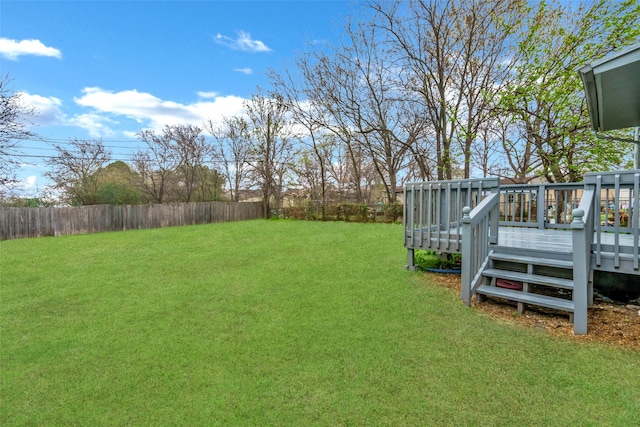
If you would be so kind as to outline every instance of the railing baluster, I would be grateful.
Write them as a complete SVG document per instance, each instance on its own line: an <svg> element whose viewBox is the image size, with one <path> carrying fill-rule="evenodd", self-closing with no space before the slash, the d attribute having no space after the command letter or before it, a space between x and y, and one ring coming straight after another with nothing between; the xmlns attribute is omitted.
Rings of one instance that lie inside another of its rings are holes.
<svg viewBox="0 0 640 427"><path fill-rule="evenodd" d="M629 201L630 204L628 208L628 216L629 226L633 226L634 264L634 269L636 270L640 269L639 262L640 240L640 173L634 173L634 188L633 199Z"/></svg>
<svg viewBox="0 0 640 427"><path fill-rule="evenodd" d="M620 268L620 217L619 213L620 187L620 174L615 174L614 191L614 225L615 229L614 236L614 264L615 268Z"/></svg>
<svg viewBox="0 0 640 427"><path fill-rule="evenodd" d="M422 183L419 190L419 229L420 247L423 247L424 241L423 236L425 223L424 225L424 184Z"/></svg>
<svg viewBox="0 0 640 427"><path fill-rule="evenodd" d="M450 230L452 226L452 221L454 213L452 207L453 209L454 197L454 186L452 183L448 183L446 190L446 195L445 212L446 224L447 236L449 237ZM447 249L449 249L449 244L447 244Z"/></svg>
<svg viewBox="0 0 640 427"><path fill-rule="evenodd" d="M431 229L433 225L433 200L432 193L433 191L431 182L428 185L428 194L427 198L428 202L427 207L427 236L428 243L427 247L431 248L432 243L431 238Z"/></svg>
<svg viewBox="0 0 640 427"><path fill-rule="evenodd" d="M601 249L602 241L602 222L600 218L601 201L602 187L602 176L598 175L596 179L596 192L595 196L596 200L595 205L598 210L598 220L596 223L596 265L600 266L602 262L602 254L601 256L602 248ZM605 217L604 215L605 224L608 220L607 215L607 209L605 206Z"/></svg>
<svg viewBox="0 0 640 427"><path fill-rule="evenodd" d="M437 233L436 238L437 236L436 247L438 249L440 249L440 239L442 223L441 217L442 211L442 185L439 183L437 186L437 193L436 204L437 202L436 219L434 229Z"/></svg>
<svg viewBox="0 0 640 427"><path fill-rule="evenodd" d="M462 183L463 182L459 181L457 187L457 194L455 206L455 210L456 230L456 235L455 250L460 252L461 236L461 225L462 211L461 213L462 207L462 196L463 198L462 189ZM473 187L470 184L469 187ZM470 189L466 190L469 191Z"/></svg>

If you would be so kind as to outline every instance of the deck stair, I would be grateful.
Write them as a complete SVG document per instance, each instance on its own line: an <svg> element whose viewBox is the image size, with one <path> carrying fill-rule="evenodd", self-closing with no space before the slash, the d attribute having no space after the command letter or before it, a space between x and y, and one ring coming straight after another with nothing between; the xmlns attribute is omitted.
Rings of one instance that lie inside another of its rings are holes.
<svg viewBox="0 0 640 427"><path fill-rule="evenodd" d="M518 311L523 312L527 306L543 306L569 313L574 321L574 333L580 335L588 333L588 309L593 303L593 282L595 272L640 276L640 168L636 170L586 173L582 182L568 183L506 184L495 178L470 179L406 183L404 190L404 243L407 250L407 270L415 269L415 250L429 250L447 254L461 254L461 300L468 306L485 298L501 298L518 302Z"/></svg>
<svg viewBox="0 0 640 427"><path fill-rule="evenodd" d="M573 262L570 254L547 251L541 251L521 250L513 248L503 248L496 246L489 254L488 261L482 273L482 280L480 284L475 290L477 301L481 301L486 297L494 297L517 302L519 314L524 313L527 305L541 306L569 313L572 321L575 308L572 298L574 288L573 275ZM522 290L512 289L500 286L502 280L522 284Z"/></svg>

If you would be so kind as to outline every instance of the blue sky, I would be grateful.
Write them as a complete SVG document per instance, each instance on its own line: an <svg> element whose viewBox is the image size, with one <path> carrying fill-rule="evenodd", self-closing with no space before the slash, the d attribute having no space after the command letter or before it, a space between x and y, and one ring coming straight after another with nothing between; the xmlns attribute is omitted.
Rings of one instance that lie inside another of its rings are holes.
<svg viewBox="0 0 640 427"><path fill-rule="evenodd" d="M138 143L134 135L142 129L159 129L165 124L191 122L199 124L205 120L238 113L244 99L255 93L257 85L268 87L265 71L269 68L281 69L311 44L335 41L339 36L341 25L354 7L349 1L22 1L1 0L0 5L0 73L9 75L14 89L23 93L23 99L39 110L33 130L47 141L66 141L73 138L101 138L118 159L127 160ZM20 176L31 193L49 183L42 177L44 157L54 153L45 142L25 141L25 156Z"/></svg>

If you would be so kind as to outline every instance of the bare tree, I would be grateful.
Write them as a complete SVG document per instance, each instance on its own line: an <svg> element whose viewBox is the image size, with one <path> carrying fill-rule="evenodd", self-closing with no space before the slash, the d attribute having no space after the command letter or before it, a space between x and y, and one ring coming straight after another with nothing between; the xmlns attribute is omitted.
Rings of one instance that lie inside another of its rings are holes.
<svg viewBox="0 0 640 427"><path fill-rule="evenodd" d="M286 105L281 95L274 93L265 96L260 90L245 103L245 108L251 133L251 152L252 156L251 165L256 181L260 186L263 197L263 203L266 217L270 215L272 206L272 197L276 208L280 208L285 175L289 170L293 161L294 153L292 144L294 135Z"/></svg>
<svg viewBox="0 0 640 427"><path fill-rule="evenodd" d="M181 179L182 201L189 203L192 199L195 192L205 193L208 182L208 177L209 171L205 166L211 161L212 148L207 142L200 127L189 124L183 125L165 126L163 133L173 142L172 147L177 160L177 166L176 170Z"/></svg>
<svg viewBox="0 0 640 427"><path fill-rule="evenodd" d="M97 193L100 182L99 171L111 161L111 152L106 149L101 140L84 140L74 139L64 145L52 144L58 154L46 160L51 169L44 174L54 182L54 188L61 192L65 200L72 205L89 205L98 203Z"/></svg>
<svg viewBox="0 0 640 427"><path fill-rule="evenodd" d="M165 133L157 134L150 130L145 130L137 134L138 138L145 142L147 146L146 150L139 150L133 157L132 161L134 169L140 177L140 183L141 191L147 196L149 201L160 204L166 201L168 189L170 185L170 181L175 174L175 170L178 164L178 159L172 145L171 136Z"/></svg>
<svg viewBox="0 0 640 427"><path fill-rule="evenodd" d="M346 40L339 46L308 55L302 63L305 79L311 83L316 99L322 103L324 125L345 143L353 174L358 201L363 201L362 182L362 171L359 166L358 156L361 152L370 160L389 201L394 199L399 173L405 168L413 146L423 134L425 123L417 109L418 105L410 98L403 96L403 88L399 80L397 59L384 45L383 33L375 26L367 22L349 22L346 27Z"/></svg>
<svg viewBox="0 0 640 427"><path fill-rule="evenodd" d="M391 52L385 49L378 30L375 26L364 23L348 24L346 28L350 43L346 49L338 54L343 65L351 68L353 90L343 106L345 112L360 135L365 151L385 190L389 203L395 199L398 173L406 167L407 156L409 148L421 134L422 120L415 122L416 116L410 114L412 101L403 96L402 89L396 72L397 66Z"/></svg>
<svg viewBox="0 0 640 427"><path fill-rule="evenodd" d="M292 117L296 124L304 129L299 138L301 143L309 148L304 154L298 163L298 176L305 177L309 184L313 200L321 200L321 213L322 219L326 219L327 204L328 166L331 162L331 152L328 148L327 130L322 119L326 112L321 101L317 98L318 94L310 80L301 79L302 83L297 83L290 73L279 74L272 70L269 74L274 87L282 96ZM303 73L310 71L304 57L300 57L297 65L303 69ZM312 154L313 160L307 155ZM316 177L319 182L313 182Z"/></svg>
<svg viewBox="0 0 640 427"><path fill-rule="evenodd" d="M323 145L327 151L331 152L331 161L328 165L328 176L335 186L335 197L339 200L344 200L346 195L353 190L349 185L355 181L350 176L350 170L349 165L351 164L349 160L348 150L345 143L340 140L333 134L327 134Z"/></svg>
<svg viewBox="0 0 640 427"><path fill-rule="evenodd" d="M215 124L211 120L205 125L205 129L211 134L214 140L213 152L214 160L223 164L223 174L228 184L232 200L238 202L239 198L240 190L248 177L250 160L250 136L248 122L242 117L235 116L231 117L223 117L220 124Z"/></svg>
<svg viewBox="0 0 640 427"><path fill-rule="evenodd" d="M530 138L526 137L526 129L520 121L516 120L513 116L507 115L496 118L492 132L502 143L502 149L508 168L501 168L506 172L500 173L499 169L493 171L493 175L506 177L507 176L514 177L520 182L528 182L537 177L536 171L541 166L541 160L537 154L535 147Z"/></svg>
<svg viewBox="0 0 640 427"><path fill-rule="evenodd" d="M464 162L464 177L469 178L471 174L473 144L490 142L487 138L481 139L480 134L488 135L488 127L496 114L497 106L496 98L510 81L512 68L515 63L509 42L513 37L517 21L523 8L517 0L504 0L488 2L461 2L458 12L463 18L457 20L457 26L465 24L463 28L456 27L460 33L464 35L461 39L462 60L457 75L459 79L457 89L462 95L461 113L456 117L458 127L457 134L463 154ZM491 149L485 145L482 149L485 153Z"/></svg>
<svg viewBox="0 0 640 427"><path fill-rule="evenodd" d="M315 112L318 113L315 118L321 128L329 132L337 140L342 143L335 147L345 148L344 158L349 164L350 173L346 176L351 176L355 194L358 202L363 201L361 186L360 172L356 154L359 149L359 140L355 137L348 117L344 115L341 100L345 98L348 90L344 85L348 78L349 74L347 70L339 66L335 56L331 51L327 52L317 50L298 58L296 65L305 82L306 88L305 93L309 99L313 99L316 106ZM344 182L338 178L338 186L344 188Z"/></svg>
<svg viewBox="0 0 640 427"><path fill-rule="evenodd" d="M28 117L32 116L36 114L36 110L23 104L22 99L22 93L14 91L10 84L11 80L8 75L0 77L0 189L7 188L18 181L16 177L16 170L19 164L18 158L21 153L20 148L20 142L25 139L34 138L35 134L30 131Z"/></svg>
<svg viewBox="0 0 640 427"><path fill-rule="evenodd" d="M296 160L291 168L297 177L297 181L305 191L307 198L311 201L316 201L321 200L322 206L322 218L325 219L325 200L321 198L324 197L326 189L322 187L324 183L322 168L312 149L306 148L296 156Z"/></svg>
<svg viewBox="0 0 640 427"><path fill-rule="evenodd" d="M470 162L473 167L481 172L481 177L487 177L493 175L495 171L503 165L504 157L501 153L502 144L498 138L497 134L489 124L485 124L478 129L477 137L474 142L470 147Z"/></svg>
<svg viewBox="0 0 640 427"><path fill-rule="evenodd" d="M405 81L408 89L416 94L423 103L427 117L433 127L437 162L437 179L452 179L455 166L456 149L455 142L460 141L465 164L464 175L469 176L470 168L471 145L490 108L491 92L496 90L492 85L502 77L496 78L496 72L503 71L499 66L506 55L506 42L517 20L520 2L516 0L499 0L495 2L422 0L403 2L398 0L393 2L375 1L369 5L377 14L377 25L383 28L393 49L403 58L402 67L407 74Z"/></svg>
<svg viewBox="0 0 640 427"><path fill-rule="evenodd" d="M147 149L138 151L133 158L134 169L140 176L140 185L143 192L155 203L174 201L190 202L194 200L213 200L219 197L220 182L217 171L209 167L211 163L213 150L206 140L200 127L189 124L182 125L166 125L159 135L150 130L142 131L138 134L139 138L147 144Z"/></svg>

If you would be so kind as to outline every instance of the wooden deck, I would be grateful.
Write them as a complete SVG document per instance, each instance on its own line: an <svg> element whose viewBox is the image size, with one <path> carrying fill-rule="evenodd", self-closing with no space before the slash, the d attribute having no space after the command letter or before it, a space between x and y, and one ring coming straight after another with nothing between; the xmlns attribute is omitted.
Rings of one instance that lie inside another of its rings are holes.
<svg viewBox="0 0 640 427"><path fill-rule="evenodd" d="M587 334L587 311L593 300L593 271L604 271L640 277L640 170L587 174L583 183L520 185L501 185L496 178L412 183L404 187L404 242L407 249L407 269L415 268L414 251L419 249L462 254L461 298L469 306L473 295L497 297L517 301L519 313L523 311L526 305L541 305L570 313L576 334ZM538 292L540 285L547 288L558 288L571 293L571 300ZM522 290L504 289L505 279L518 283Z"/></svg>

